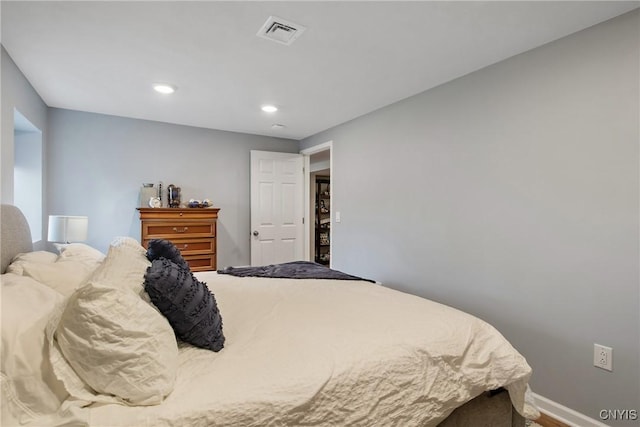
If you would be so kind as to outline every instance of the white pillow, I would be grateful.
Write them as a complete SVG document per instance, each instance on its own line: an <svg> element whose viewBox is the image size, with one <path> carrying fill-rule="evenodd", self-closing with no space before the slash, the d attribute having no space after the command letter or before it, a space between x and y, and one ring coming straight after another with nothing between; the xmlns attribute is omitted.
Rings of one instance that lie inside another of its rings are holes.
<svg viewBox="0 0 640 427"><path fill-rule="evenodd" d="M60 259L53 263L28 263L23 266L23 275L28 276L50 287L65 296L71 295L76 289L85 284L88 279L96 268L81 261L65 260Z"/></svg>
<svg viewBox="0 0 640 427"><path fill-rule="evenodd" d="M32 251L34 252L22 253L17 255L13 258L6 271L8 273L13 273L19 275L23 275L23 267L27 264L47 264L55 262L58 258L58 255L51 252L43 251Z"/></svg>
<svg viewBox="0 0 640 427"><path fill-rule="evenodd" d="M82 262L94 267L94 270L104 260L105 256L102 252L92 247L82 243L72 243L61 245L56 244L60 253L60 260L73 260Z"/></svg>
<svg viewBox="0 0 640 427"><path fill-rule="evenodd" d="M137 240L129 237L116 237L112 242L110 246L106 257L100 266L95 272L91 279L96 282L107 283L117 287L125 287L148 299L144 290L144 274L151 263L146 256L146 251Z"/></svg>
<svg viewBox="0 0 640 427"><path fill-rule="evenodd" d="M145 272L150 263L146 258L146 250L134 239L125 237L115 239L109 249L107 256L85 285L70 297L64 311L60 310L47 326L47 335L51 348L51 361L57 376L61 379L72 396L90 402L117 402L134 405L145 405L158 404L173 389L177 370L177 344L174 331L164 316L150 303L140 297L147 296L143 286Z"/></svg>
<svg viewBox="0 0 640 427"><path fill-rule="evenodd" d="M85 283L88 278L99 266L105 257L101 252L87 245L80 243L72 243L63 246L60 255L44 251L36 251L17 255L8 267L7 272L29 276L59 292L65 296L69 296L76 289Z"/></svg>
<svg viewBox="0 0 640 427"><path fill-rule="evenodd" d="M120 399L125 403L135 405L158 405L174 388L178 362L178 349L174 332L167 320L162 315L130 289L118 287L91 281L70 297L55 333L58 347L73 371L62 368L57 370L71 395L92 401L110 401L112 395ZM107 396L87 396L87 387L80 387L73 370L83 382L98 394Z"/></svg>
<svg viewBox="0 0 640 427"><path fill-rule="evenodd" d="M24 423L51 412L55 412L68 395L62 384L55 376L49 358L48 348L45 344L45 329L54 309L64 299L53 290L29 277L8 273L0 276L2 301L1 306L1 366L3 387L2 400L3 405L2 414L3 425L11 418Z"/></svg>

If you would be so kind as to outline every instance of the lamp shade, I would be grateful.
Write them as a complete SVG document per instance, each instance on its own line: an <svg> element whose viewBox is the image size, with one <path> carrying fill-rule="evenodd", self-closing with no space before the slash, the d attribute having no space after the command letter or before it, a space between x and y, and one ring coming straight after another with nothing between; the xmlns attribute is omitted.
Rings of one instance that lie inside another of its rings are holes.
<svg viewBox="0 0 640 427"><path fill-rule="evenodd" d="M88 222L88 216L76 216L50 215L48 225L48 241L53 242L61 242L65 243L86 241L87 236Z"/></svg>

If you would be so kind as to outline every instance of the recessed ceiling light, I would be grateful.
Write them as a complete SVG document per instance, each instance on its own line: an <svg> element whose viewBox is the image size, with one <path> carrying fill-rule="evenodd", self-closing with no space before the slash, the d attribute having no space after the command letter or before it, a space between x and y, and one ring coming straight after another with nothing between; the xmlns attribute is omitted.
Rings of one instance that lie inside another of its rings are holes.
<svg viewBox="0 0 640 427"><path fill-rule="evenodd" d="M157 83L153 85L154 90L160 93L165 94L170 94L175 92L177 88L173 85L162 83Z"/></svg>
<svg viewBox="0 0 640 427"><path fill-rule="evenodd" d="M280 130L286 128L286 126L282 124L276 123L271 125L272 129L276 130Z"/></svg>
<svg viewBox="0 0 640 427"><path fill-rule="evenodd" d="M265 105L261 107L262 111L266 112L271 113L278 111L278 108L272 105Z"/></svg>

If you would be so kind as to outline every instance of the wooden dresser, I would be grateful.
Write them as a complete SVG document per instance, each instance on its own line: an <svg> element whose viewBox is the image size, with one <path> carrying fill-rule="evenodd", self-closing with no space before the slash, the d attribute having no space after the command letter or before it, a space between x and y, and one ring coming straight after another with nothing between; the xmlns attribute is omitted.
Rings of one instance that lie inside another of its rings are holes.
<svg viewBox="0 0 640 427"><path fill-rule="evenodd" d="M188 263L192 271L217 270L216 255L217 250L216 239L216 226L219 208L139 208L141 224L141 244L146 248L150 240L157 239L166 239L174 243Z"/></svg>

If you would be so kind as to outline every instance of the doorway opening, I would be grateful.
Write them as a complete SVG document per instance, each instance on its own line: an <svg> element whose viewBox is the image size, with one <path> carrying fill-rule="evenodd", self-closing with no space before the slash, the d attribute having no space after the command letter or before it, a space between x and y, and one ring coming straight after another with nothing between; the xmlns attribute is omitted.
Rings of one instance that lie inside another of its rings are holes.
<svg viewBox="0 0 640 427"><path fill-rule="evenodd" d="M332 205L333 191L332 166L332 141L331 141L300 151L305 157L305 198L307 207L305 227L305 259L327 265L331 267L332 263L331 254L333 227L333 214Z"/></svg>

